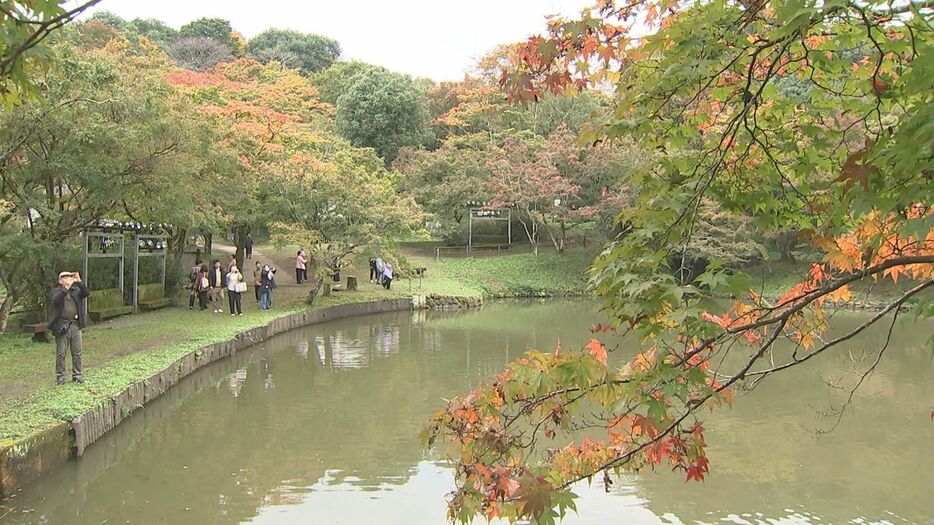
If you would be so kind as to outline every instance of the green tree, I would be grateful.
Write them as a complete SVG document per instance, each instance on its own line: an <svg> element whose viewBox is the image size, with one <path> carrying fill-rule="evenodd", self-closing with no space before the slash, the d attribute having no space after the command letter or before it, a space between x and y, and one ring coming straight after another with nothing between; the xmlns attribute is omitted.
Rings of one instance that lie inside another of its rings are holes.
<svg viewBox="0 0 934 525"><path fill-rule="evenodd" d="M370 70L358 74L351 78L345 92L337 99L336 128L353 146L373 148L388 164L392 162L401 147L423 144L430 140L426 123L428 116L424 90L409 76L386 71Z"/></svg>
<svg viewBox="0 0 934 525"><path fill-rule="evenodd" d="M204 17L193 21L182 26L179 31L179 36L185 38L209 38L221 43L229 49L232 54L237 48L237 47L231 35L233 30L229 21L221 18Z"/></svg>
<svg viewBox="0 0 934 525"><path fill-rule="evenodd" d="M490 173L487 163L489 153L471 148L459 148L450 142L433 151L408 147L402 148L393 163L393 168L403 175L401 190L403 194L414 198L432 218L437 224L432 233L439 235L454 244L466 244L467 215L470 201L484 202L490 200Z"/></svg>
<svg viewBox="0 0 934 525"><path fill-rule="evenodd" d="M178 36L178 32L160 20L135 18L130 22L109 11L97 11L90 17L89 21L99 22L115 28L128 39L135 42L140 37L146 37L156 45L163 46Z"/></svg>
<svg viewBox="0 0 934 525"><path fill-rule="evenodd" d="M385 68L359 61L351 61L349 62L336 62L326 69L315 74L310 77L313 84L318 87L320 100L336 106L339 97L350 87L352 78L360 73L371 71L388 72Z"/></svg>
<svg viewBox="0 0 934 525"><path fill-rule="evenodd" d="M127 20L110 11L102 10L94 13L88 20L99 22L105 24L122 31L128 24Z"/></svg>
<svg viewBox="0 0 934 525"><path fill-rule="evenodd" d="M55 46L58 64L35 80L42 103L22 106L1 115L0 145L5 153L0 169L0 280L6 292L0 304L0 330L4 329L9 312L16 303L43 304L44 292L64 263L74 268L79 233L102 218L173 223L191 214L214 212L201 198L200 183L209 180L205 162L212 143L210 129L200 124L191 105L175 97L162 77L168 70L161 52L147 56L143 50L130 50L128 41L123 52L98 51L85 46L77 29Z"/></svg>
<svg viewBox="0 0 934 525"><path fill-rule="evenodd" d="M341 51L340 46L337 41L323 36L298 32L293 30L269 29L259 34L247 43L247 53L261 62L265 63L275 60L291 68L299 69L303 74L308 75L327 69L339 58Z"/></svg>
<svg viewBox="0 0 934 525"><path fill-rule="evenodd" d="M126 31L135 33L137 35L145 37L155 44L163 47L169 42L179 36L177 31L160 20L151 18L147 19L136 18L127 23Z"/></svg>

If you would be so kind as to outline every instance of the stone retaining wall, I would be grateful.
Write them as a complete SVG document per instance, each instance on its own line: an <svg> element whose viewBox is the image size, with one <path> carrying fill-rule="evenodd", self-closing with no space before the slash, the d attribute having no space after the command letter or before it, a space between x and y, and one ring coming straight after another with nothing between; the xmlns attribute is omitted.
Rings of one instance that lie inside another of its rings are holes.
<svg viewBox="0 0 934 525"><path fill-rule="evenodd" d="M204 346L185 355L147 379L139 381L69 423L65 422L35 434L0 447L0 496L12 494L16 489L34 480L71 457L80 457L86 448L151 401L159 397L199 368L229 356L280 333L318 323L369 314L415 309L477 308L483 303L480 298L431 296L347 304L296 313L272 320L266 325L242 332L229 340Z"/></svg>

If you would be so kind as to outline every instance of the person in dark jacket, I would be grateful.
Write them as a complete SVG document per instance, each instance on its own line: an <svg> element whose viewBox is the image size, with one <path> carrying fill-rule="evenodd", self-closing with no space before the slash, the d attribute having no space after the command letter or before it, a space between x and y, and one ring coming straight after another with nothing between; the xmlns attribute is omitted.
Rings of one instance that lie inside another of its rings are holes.
<svg viewBox="0 0 934 525"><path fill-rule="evenodd" d="M81 363L82 341L81 329L85 328L87 316L84 301L90 294L88 287L83 283L78 272L61 272L58 277L59 286L51 290L49 294L50 313L48 323L49 330L56 336L56 383L60 385L65 383L65 360L66 350L70 350L72 358L72 380L77 383L84 383Z"/></svg>
<svg viewBox="0 0 934 525"><path fill-rule="evenodd" d="M202 265L199 270L197 280L197 291L200 310L206 310L208 307L208 295L210 291L210 281L208 277L209 273L206 265Z"/></svg>
<svg viewBox="0 0 934 525"><path fill-rule="evenodd" d="M226 272L222 269L220 260L214 259L212 268L209 271L209 280L210 288L209 297L213 307L213 313L223 313L222 305L224 298L224 290L226 286Z"/></svg>
<svg viewBox="0 0 934 525"><path fill-rule="evenodd" d="M271 308L272 296L272 290L277 287L274 276L277 270L275 267L264 265L262 270L260 292L260 310L267 310Z"/></svg>

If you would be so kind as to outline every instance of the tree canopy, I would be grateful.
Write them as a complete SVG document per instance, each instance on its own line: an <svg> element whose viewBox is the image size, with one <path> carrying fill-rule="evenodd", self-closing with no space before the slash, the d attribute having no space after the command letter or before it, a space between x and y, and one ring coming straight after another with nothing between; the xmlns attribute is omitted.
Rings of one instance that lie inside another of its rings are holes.
<svg viewBox="0 0 934 525"><path fill-rule="evenodd" d="M184 25L180 28L178 33L180 37L187 38L209 38L221 43L229 48L233 52L238 48L232 36L233 30L229 21L225 19L213 17L204 17L192 21Z"/></svg>
<svg viewBox="0 0 934 525"><path fill-rule="evenodd" d="M340 45L335 40L319 35L302 33L293 30L273 29L267 29L250 40L247 45L247 51L249 55L264 63L274 60L278 61L289 67L300 70L303 74L308 75L327 69L336 62L341 53Z"/></svg>
<svg viewBox="0 0 934 525"><path fill-rule="evenodd" d="M428 118L424 89L409 76L378 69L369 69L352 76L345 91L337 100L336 117L336 130L356 147L372 147L387 163L391 163L402 146L423 144L429 141Z"/></svg>
<svg viewBox="0 0 934 525"><path fill-rule="evenodd" d="M178 58L125 32L126 24L108 18L118 28L95 19L64 30L48 47L54 53L55 67L31 75L38 101L0 114L0 333L13 306L41 307L46 287L61 264L74 264L80 233L102 219L170 223L170 252L179 263L190 231L237 228L240 232L259 227L283 241L301 242L312 257L318 287L333 267L351 255L366 252L390 253L397 238L418 233L422 226L421 208L413 200L396 195L400 180L371 149L355 148L333 131L334 107L319 100L317 90L299 71L277 63L264 64L248 58L233 59L224 47L225 61L182 68L172 64ZM212 38L197 37L218 46Z"/></svg>
<svg viewBox="0 0 934 525"><path fill-rule="evenodd" d="M326 69L310 76L312 83L318 88L320 100L336 106L339 98L351 83L351 79L357 74L368 71L388 71L384 68L355 60L347 62L337 62Z"/></svg>

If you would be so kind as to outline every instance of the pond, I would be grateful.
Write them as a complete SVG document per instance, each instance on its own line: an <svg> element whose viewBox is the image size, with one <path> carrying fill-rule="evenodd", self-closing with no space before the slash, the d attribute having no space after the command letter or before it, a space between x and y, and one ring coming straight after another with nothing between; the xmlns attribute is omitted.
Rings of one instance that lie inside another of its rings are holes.
<svg viewBox="0 0 934 525"><path fill-rule="evenodd" d="M588 327L602 319L593 303L564 300L545 302L499 302L471 312L406 312L340 320L288 333L200 371L90 447L81 460L66 463L0 505L0 524L200 523L442 524L445 516L444 495L452 489L452 472L420 449L418 436L426 418L450 396L468 390L531 347L552 351L559 337L564 349L588 341ZM580 515L570 515L563 523L934 523L934 450L932 324L902 323L881 366L861 388L839 426L828 435L814 432L829 422L819 414L843 399L844 393L827 385L851 370L861 351L873 348L883 336L883 326L833 353L763 383L756 391L707 419L711 471L705 483L685 483L683 474L660 471L627 476L607 493L601 483L578 485ZM855 327L867 314L838 314L836 324Z"/></svg>

